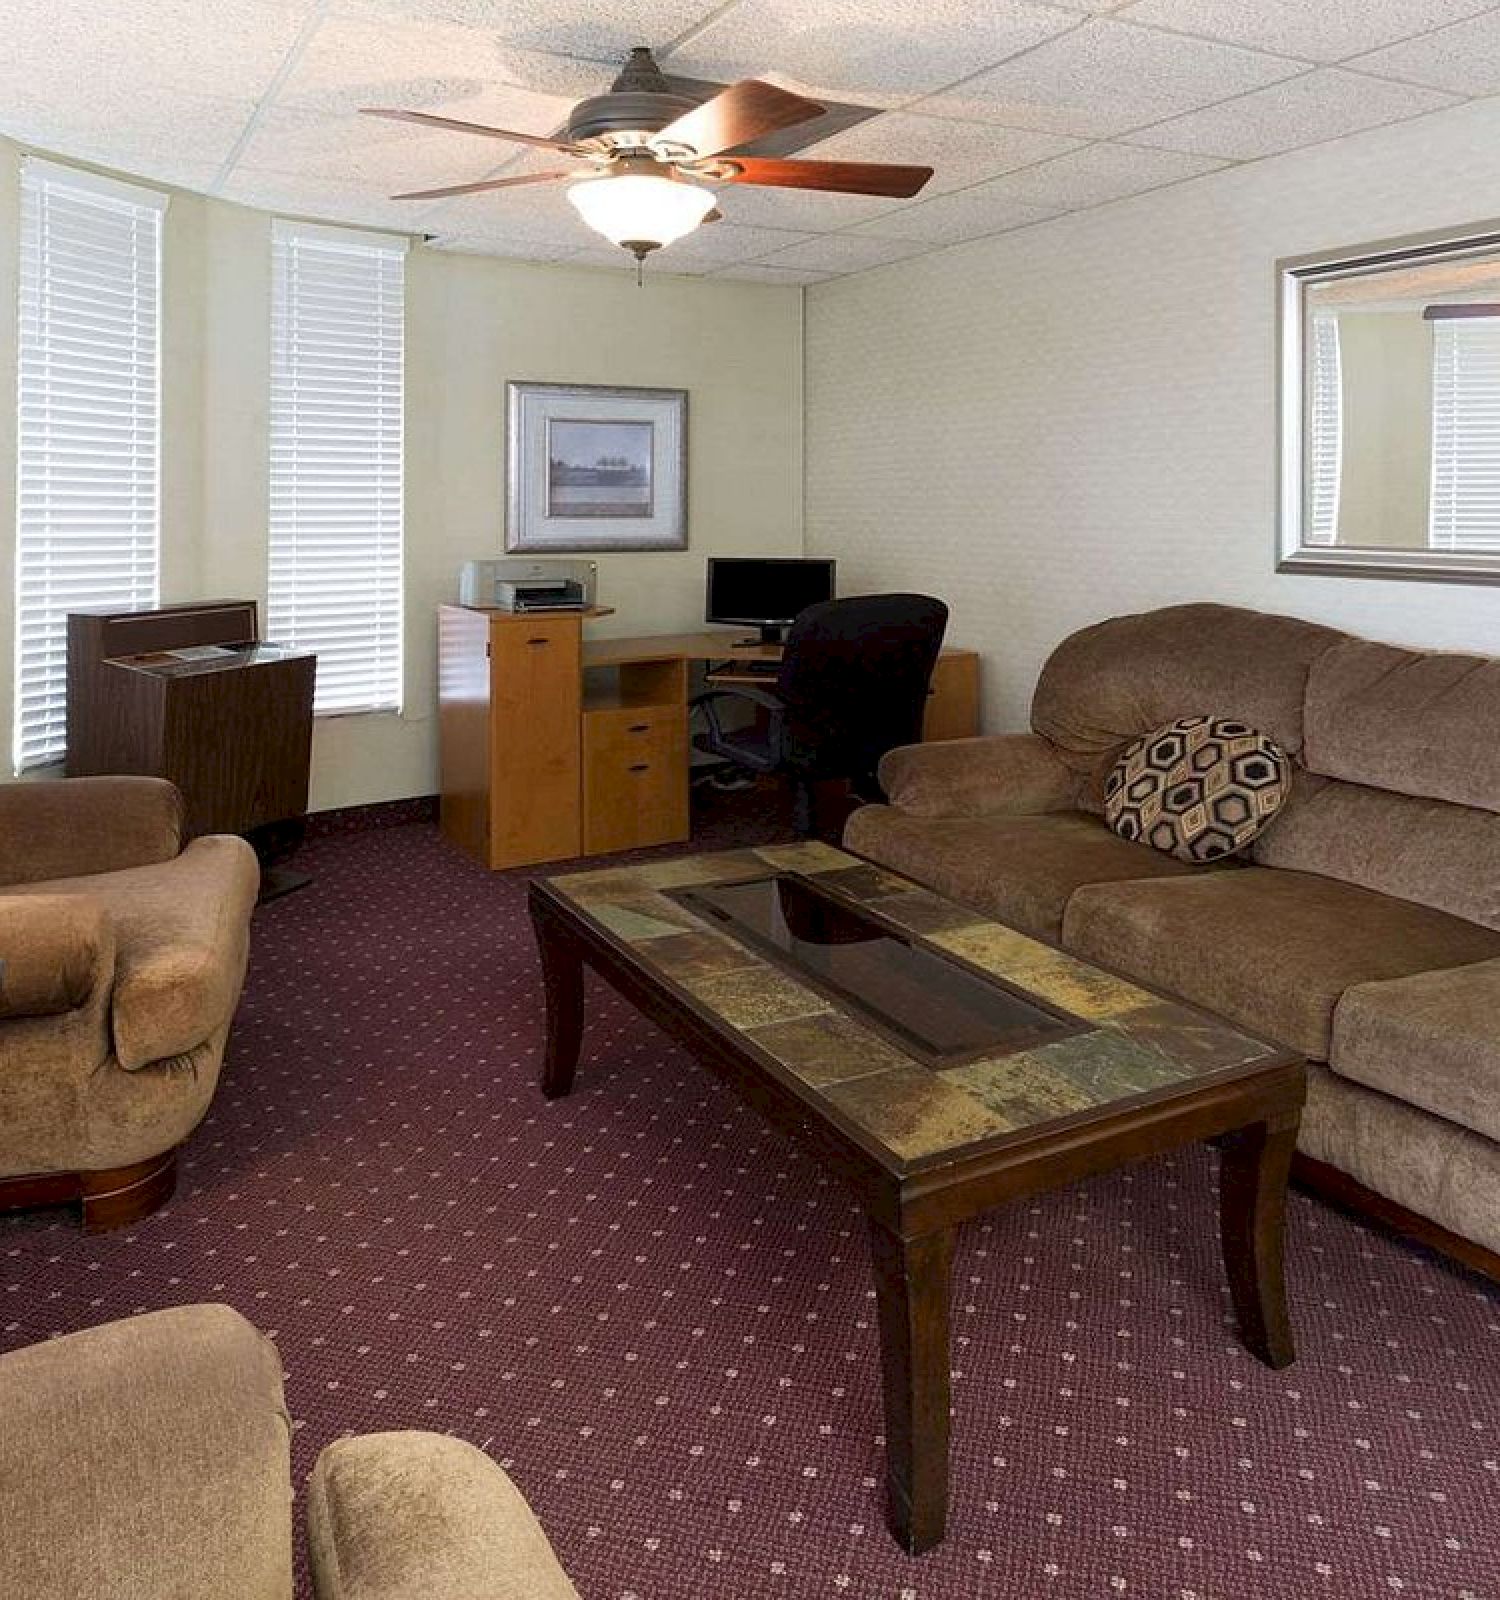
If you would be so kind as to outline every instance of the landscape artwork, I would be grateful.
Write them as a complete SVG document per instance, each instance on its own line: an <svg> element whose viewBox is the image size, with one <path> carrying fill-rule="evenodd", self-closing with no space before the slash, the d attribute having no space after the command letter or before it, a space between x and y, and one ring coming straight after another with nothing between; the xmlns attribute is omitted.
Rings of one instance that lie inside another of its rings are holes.
<svg viewBox="0 0 1500 1600"><path fill-rule="evenodd" d="M688 545L688 396L685 390L511 381L507 384L506 549L513 552L570 554L603 551L683 550Z"/></svg>
<svg viewBox="0 0 1500 1600"><path fill-rule="evenodd" d="M653 499L652 470L655 428L651 421L548 419L547 517L637 518L651 516Z"/></svg>

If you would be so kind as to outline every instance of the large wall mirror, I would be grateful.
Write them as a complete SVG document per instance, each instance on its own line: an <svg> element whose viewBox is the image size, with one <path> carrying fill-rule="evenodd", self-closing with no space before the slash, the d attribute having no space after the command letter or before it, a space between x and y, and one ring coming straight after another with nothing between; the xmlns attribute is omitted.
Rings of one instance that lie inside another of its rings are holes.
<svg viewBox="0 0 1500 1600"><path fill-rule="evenodd" d="M1500 223L1477 228L1279 262L1281 347L1280 569L1500 583Z"/></svg>

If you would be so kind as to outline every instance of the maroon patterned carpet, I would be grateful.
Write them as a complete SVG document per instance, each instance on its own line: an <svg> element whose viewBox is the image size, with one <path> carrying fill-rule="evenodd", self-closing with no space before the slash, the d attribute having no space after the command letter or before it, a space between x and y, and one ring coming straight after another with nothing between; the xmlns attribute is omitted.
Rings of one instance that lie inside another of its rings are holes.
<svg viewBox="0 0 1500 1600"><path fill-rule="evenodd" d="M522 875L487 876L447 849L429 825L319 837L303 852L316 886L263 909L241 1021L215 1108L189 1147L178 1199L138 1229L88 1241L58 1212L0 1221L0 1347L170 1303L226 1299L274 1336L288 1371L299 1485L322 1444L342 1432L410 1426L451 1431L488 1448L528 1493L585 1600L750 1600L841 1595L899 1600L1130 1595L1170 1600L1327 1596L1500 1596L1500 1300L1481 1282L1299 1197L1291 1223L1293 1305L1303 1359L1279 1376L1262 1369L1234 1343L1215 1246L1212 1157L1198 1150L1019 1207L966 1230L956 1268L953 1499L948 1542L925 1559L903 1558L883 1529L876 1343L863 1228L840 1190L625 1006L597 989L576 1096L548 1106L535 1091L540 1018ZM722 814L707 830L714 843L742 843L746 829Z"/></svg>

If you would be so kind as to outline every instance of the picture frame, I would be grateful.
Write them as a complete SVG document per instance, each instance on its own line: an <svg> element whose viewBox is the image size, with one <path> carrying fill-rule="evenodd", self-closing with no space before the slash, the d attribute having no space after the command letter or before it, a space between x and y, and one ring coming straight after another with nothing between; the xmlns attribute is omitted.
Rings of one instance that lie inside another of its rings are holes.
<svg viewBox="0 0 1500 1600"><path fill-rule="evenodd" d="M513 381L507 383L507 509L505 547L510 552L545 554L687 549L687 390Z"/></svg>

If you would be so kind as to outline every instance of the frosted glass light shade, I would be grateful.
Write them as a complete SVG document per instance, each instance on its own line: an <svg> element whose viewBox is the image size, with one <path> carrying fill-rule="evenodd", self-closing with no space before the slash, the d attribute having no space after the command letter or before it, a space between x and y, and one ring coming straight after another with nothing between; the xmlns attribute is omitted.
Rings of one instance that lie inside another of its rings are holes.
<svg viewBox="0 0 1500 1600"><path fill-rule="evenodd" d="M714 206L713 191L680 180L647 174L622 173L576 182L567 189L568 198L588 226L617 245L653 248L667 245L696 229Z"/></svg>

